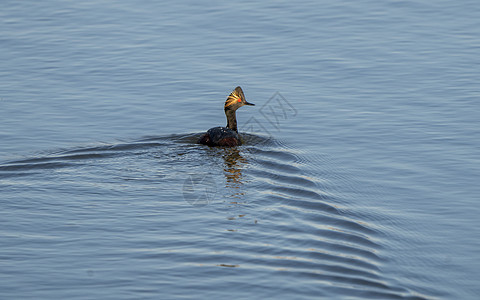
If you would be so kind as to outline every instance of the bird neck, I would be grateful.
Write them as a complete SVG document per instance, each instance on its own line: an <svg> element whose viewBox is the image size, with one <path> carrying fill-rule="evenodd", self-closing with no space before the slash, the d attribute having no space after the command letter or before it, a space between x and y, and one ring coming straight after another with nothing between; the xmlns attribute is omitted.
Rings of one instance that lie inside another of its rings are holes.
<svg viewBox="0 0 480 300"><path fill-rule="evenodd" d="M227 128L228 128L238 133L237 129L236 112L235 110L227 109L226 108L225 112L227 120Z"/></svg>

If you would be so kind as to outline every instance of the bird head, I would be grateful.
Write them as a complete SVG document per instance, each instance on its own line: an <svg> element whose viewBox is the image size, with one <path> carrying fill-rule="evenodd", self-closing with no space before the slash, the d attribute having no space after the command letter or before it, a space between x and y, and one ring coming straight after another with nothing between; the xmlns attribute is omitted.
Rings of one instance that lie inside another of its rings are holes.
<svg viewBox="0 0 480 300"><path fill-rule="evenodd" d="M241 107L245 105L255 106L254 105L254 104L246 101L244 94L240 86L238 86L232 91L225 102L225 107L224 105L225 110L236 110Z"/></svg>

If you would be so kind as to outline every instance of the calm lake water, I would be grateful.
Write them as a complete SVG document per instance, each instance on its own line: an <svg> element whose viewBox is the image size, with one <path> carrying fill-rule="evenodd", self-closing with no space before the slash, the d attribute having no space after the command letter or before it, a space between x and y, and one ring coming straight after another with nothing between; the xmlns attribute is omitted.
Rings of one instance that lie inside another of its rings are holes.
<svg viewBox="0 0 480 300"><path fill-rule="evenodd" d="M0 299L478 299L480 271L480 120L480 3L476 1L262 1L225 2L215 1L3 1L0 8ZM226 124L222 103L237 84L243 87L247 100L257 105L241 108L236 115L245 144L231 149L205 147L194 142L208 128Z"/></svg>

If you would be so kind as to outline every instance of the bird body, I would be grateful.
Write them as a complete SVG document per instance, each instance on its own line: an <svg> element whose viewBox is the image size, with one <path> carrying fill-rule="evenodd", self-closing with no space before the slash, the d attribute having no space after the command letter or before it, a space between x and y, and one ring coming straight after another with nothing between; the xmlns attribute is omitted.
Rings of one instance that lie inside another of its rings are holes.
<svg viewBox="0 0 480 300"><path fill-rule="evenodd" d="M253 106L254 104L247 102L240 86L238 86L232 91L225 102L224 109L227 120L227 127L215 127L210 129L203 135L202 135L198 141L198 143L210 146L221 146L232 147L241 145L241 140L237 130L236 111L239 108L245 105L249 105Z"/></svg>

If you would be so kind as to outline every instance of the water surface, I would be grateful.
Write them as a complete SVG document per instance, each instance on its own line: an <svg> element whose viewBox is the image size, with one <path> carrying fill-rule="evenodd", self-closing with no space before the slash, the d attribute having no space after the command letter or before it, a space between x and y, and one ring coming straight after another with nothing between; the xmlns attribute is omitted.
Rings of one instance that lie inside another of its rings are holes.
<svg viewBox="0 0 480 300"><path fill-rule="evenodd" d="M480 228L477 179L480 174L478 97L480 6L474 1L419 3L406 1L286 2L197 3L192 1L134 2L3 1L0 13L0 198L0 294L2 298L42 299L235 298L314 299L477 299L480 263L478 232ZM240 108L237 116L245 144L235 149L211 148L194 143L200 134L211 127L224 125L223 101L236 85L241 85L247 98L257 106Z"/></svg>

